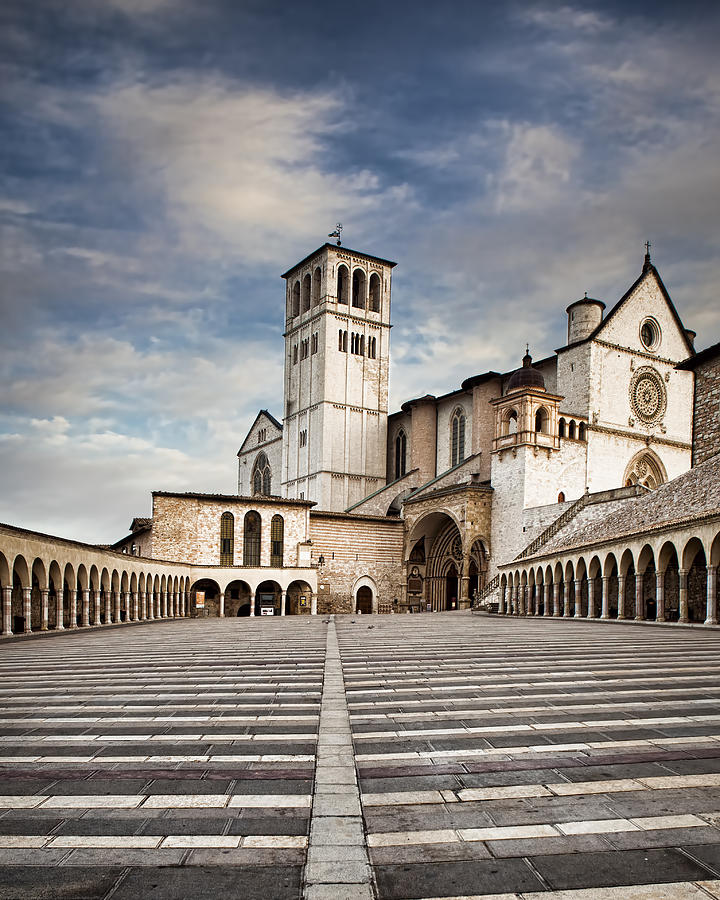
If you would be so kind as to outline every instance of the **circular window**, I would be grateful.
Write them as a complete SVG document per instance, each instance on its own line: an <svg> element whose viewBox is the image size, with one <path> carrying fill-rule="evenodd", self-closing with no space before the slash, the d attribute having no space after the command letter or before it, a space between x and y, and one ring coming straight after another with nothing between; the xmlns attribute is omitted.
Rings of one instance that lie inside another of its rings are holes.
<svg viewBox="0 0 720 900"><path fill-rule="evenodd" d="M643 345L647 350L652 351L656 350L660 343L661 334L659 325L655 319L651 318L647 318L642 323L640 327L640 338Z"/></svg>
<svg viewBox="0 0 720 900"><path fill-rule="evenodd" d="M660 420L666 411L667 397L662 377L656 370L650 367L645 367L638 370L633 377L630 388L630 400L632 408L638 418L646 424L651 424Z"/></svg>

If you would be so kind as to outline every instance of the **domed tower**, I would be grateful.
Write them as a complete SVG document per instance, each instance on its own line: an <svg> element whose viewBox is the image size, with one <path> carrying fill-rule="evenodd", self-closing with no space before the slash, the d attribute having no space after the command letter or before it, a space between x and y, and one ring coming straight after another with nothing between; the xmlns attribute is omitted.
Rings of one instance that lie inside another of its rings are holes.
<svg viewBox="0 0 720 900"><path fill-rule="evenodd" d="M566 310L568 317L568 345L577 343L589 337L592 333L602 322L605 305L602 301L588 297L586 292L584 297L568 306Z"/></svg>
<svg viewBox="0 0 720 900"><path fill-rule="evenodd" d="M521 367L512 373L507 382L504 395L492 402L495 408L495 432L492 451L500 451L526 444L553 449L559 449L557 426L560 397L547 392L542 372L532 366L532 359L528 348Z"/></svg>

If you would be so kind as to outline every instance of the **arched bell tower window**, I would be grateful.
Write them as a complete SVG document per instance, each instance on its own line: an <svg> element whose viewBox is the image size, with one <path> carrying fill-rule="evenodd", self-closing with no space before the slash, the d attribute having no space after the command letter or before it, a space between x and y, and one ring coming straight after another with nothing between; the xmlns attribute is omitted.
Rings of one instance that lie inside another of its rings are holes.
<svg viewBox="0 0 720 900"><path fill-rule="evenodd" d="M312 290L312 302L313 306L317 305L320 301L321 289L321 270L319 266L315 268L313 275Z"/></svg>
<svg viewBox="0 0 720 900"><path fill-rule="evenodd" d="M406 474L406 449L407 439L404 430L401 430L396 437L395 442L395 479L400 478Z"/></svg>
<svg viewBox="0 0 720 900"><path fill-rule="evenodd" d="M503 422L502 434L505 435L517 434L517 421L518 415L516 409L510 409L505 415Z"/></svg>
<svg viewBox="0 0 720 900"><path fill-rule="evenodd" d="M569 425L568 434L569 439L576 440L576 424L574 421L570 421Z"/></svg>
<svg viewBox="0 0 720 900"><path fill-rule="evenodd" d="M365 309L366 305L366 277L364 272L360 269L356 269L353 273L352 282L352 307Z"/></svg>
<svg viewBox="0 0 720 900"><path fill-rule="evenodd" d="M581 441L586 441L587 437L586 438L587 427L585 423L580 423L578 431L578 439Z"/></svg>
<svg viewBox="0 0 720 900"><path fill-rule="evenodd" d="M245 515L244 522L243 565L248 566L260 566L261 529L261 519L259 514L255 511L250 511Z"/></svg>
<svg viewBox="0 0 720 900"><path fill-rule="evenodd" d="M535 417L535 429L536 433L546 433L548 430L548 421L549 419L547 411L544 407L537 410Z"/></svg>
<svg viewBox="0 0 720 900"><path fill-rule="evenodd" d="M559 421L558 432L560 438L566 438L566 422L564 418L560 418Z"/></svg>
<svg viewBox="0 0 720 900"><path fill-rule="evenodd" d="M300 315L300 282L297 280L293 286L292 293L292 314L294 317Z"/></svg>
<svg viewBox="0 0 720 900"><path fill-rule="evenodd" d="M261 452L256 458L253 468L252 481L253 491L253 495L271 495L271 468L265 452Z"/></svg>
<svg viewBox="0 0 720 900"><path fill-rule="evenodd" d="M234 553L234 517L231 512L226 512L221 515L220 532L220 565L225 566L232 566Z"/></svg>
<svg viewBox="0 0 720 900"><path fill-rule="evenodd" d="M337 302L339 303L348 304L348 270L346 266L340 265L337 271Z"/></svg>
<svg viewBox="0 0 720 900"><path fill-rule="evenodd" d="M311 302L311 276L308 272L303 278L302 293L302 311L305 312L309 311Z"/></svg>
<svg viewBox="0 0 720 900"><path fill-rule="evenodd" d="M369 307L371 311L378 312L380 311L381 301L381 283L379 275L376 273L372 273L369 282Z"/></svg>
<svg viewBox="0 0 720 900"><path fill-rule="evenodd" d="M274 567L283 567L284 540L284 521L282 515L274 515L271 521L271 557L270 564Z"/></svg>
<svg viewBox="0 0 720 900"><path fill-rule="evenodd" d="M462 410L458 409L453 414L451 426L451 466L455 466L465 459L465 432L466 418Z"/></svg>

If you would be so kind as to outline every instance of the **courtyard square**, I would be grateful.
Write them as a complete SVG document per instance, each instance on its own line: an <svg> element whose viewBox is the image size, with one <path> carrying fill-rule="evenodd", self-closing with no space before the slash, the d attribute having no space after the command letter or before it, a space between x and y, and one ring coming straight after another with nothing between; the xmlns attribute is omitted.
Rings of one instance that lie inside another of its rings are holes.
<svg viewBox="0 0 720 900"><path fill-rule="evenodd" d="M458 612L427 615L184 619L7 639L0 654L0 900L114 900L209 897L414 900L479 897L489 900L697 900L720 896L720 630L533 618L511 619Z"/></svg>

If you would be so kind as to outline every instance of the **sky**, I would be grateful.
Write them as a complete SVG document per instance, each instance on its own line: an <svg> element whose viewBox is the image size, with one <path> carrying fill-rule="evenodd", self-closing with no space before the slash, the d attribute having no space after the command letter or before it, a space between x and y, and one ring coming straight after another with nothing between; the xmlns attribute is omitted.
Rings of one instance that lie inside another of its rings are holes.
<svg viewBox="0 0 720 900"><path fill-rule="evenodd" d="M685 324L698 332L698 350L720 341L720 53L720 6L696 2L512 3L459 0L352 4L319 0L5 0L0 6L0 505L0 521L94 543L112 543L126 533L132 517L151 515L151 490L235 492L238 448L260 407L281 417L285 271L325 241L340 221L345 246L393 260L391 411L412 396L450 391L471 374L519 366L527 340L536 359L565 343L565 306L587 293L613 305L641 272L645 242Z"/></svg>

